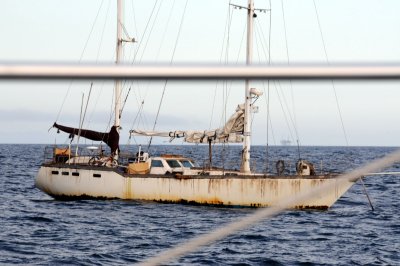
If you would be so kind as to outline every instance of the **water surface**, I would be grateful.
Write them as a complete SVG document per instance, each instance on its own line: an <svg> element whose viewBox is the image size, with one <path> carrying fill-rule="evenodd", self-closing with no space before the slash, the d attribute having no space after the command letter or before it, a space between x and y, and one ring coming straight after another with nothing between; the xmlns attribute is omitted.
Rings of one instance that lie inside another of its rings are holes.
<svg viewBox="0 0 400 266"><path fill-rule="evenodd" d="M96 200L56 201L34 187L34 178L43 159L44 145L0 145L0 264L61 265L123 265L137 263L175 245L252 213L254 208L227 208L116 200L100 201ZM270 220L266 220L168 264L171 265L368 265L400 265L400 175L369 176L365 181L367 189L376 210L372 212L361 186L358 182L328 211L288 211ZM300 156L314 162L318 170L345 171L390 152L395 148L367 147L303 147ZM275 171L274 162L279 159L285 159L292 168L298 156L296 147L272 147L269 151L269 167L265 161L265 147L253 147L252 155L257 169ZM152 151L156 154L175 152L195 158L200 162L207 160L207 146L155 146ZM241 147L220 148L215 149L214 165L237 167ZM394 165L388 171L400 171L400 165Z"/></svg>

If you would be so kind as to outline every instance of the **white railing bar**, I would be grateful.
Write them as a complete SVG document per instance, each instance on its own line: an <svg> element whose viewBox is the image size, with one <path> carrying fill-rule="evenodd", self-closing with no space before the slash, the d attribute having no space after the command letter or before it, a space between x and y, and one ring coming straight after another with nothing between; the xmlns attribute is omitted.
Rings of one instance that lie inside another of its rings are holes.
<svg viewBox="0 0 400 266"><path fill-rule="evenodd" d="M181 80L190 79L200 80L213 79L251 79L255 80L268 79L321 80L341 79L348 80L379 79L400 79L400 64L344 64L330 65L312 64L282 65L258 65L248 66L242 65L238 66L224 65L198 65L193 64L169 65L136 65L94 64L72 64L50 63L18 63L0 62L0 79L110 79L177 79Z"/></svg>

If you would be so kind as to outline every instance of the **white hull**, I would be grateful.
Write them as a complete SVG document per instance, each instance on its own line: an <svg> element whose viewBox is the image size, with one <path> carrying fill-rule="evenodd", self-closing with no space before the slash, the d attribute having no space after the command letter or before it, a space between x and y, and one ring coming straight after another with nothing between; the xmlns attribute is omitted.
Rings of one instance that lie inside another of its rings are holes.
<svg viewBox="0 0 400 266"><path fill-rule="evenodd" d="M312 176L285 176L281 177L265 176L185 176L175 177L163 175L128 175L115 171L111 168L99 167L82 167L76 168L72 167L42 166L39 171L35 184L37 188L56 198L82 198L86 197L95 198L112 198L198 204L205 204L235 206L253 206L257 207L272 206L278 206L281 201L289 198L327 183L336 183L335 189L322 195L318 195L313 199L298 204L292 208L312 208L325 209L331 207L355 182L338 183L334 177Z"/></svg>

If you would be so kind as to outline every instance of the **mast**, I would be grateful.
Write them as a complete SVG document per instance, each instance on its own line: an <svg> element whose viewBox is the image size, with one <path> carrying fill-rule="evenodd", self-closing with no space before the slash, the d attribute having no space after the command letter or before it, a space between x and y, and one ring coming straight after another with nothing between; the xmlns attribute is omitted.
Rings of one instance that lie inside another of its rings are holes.
<svg viewBox="0 0 400 266"><path fill-rule="evenodd" d="M250 166L250 157L251 135L251 103L250 80L247 79L245 82L245 106L244 129L244 140L242 153L242 157L241 172L247 173L251 173ZM254 4L254 0L248 0L248 4L247 31L247 38L246 61L246 65L251 65L252 61L253 31Z"/></svg>
<svg viewBox="0 0 400 266"><path fill-rule="evenodd" d="M117 35L116 56L116 64L119 64L122 57L122 33L123 11L123 6L122 0L117 0ZM114 127L115 125L119 134L120 128L121 104L121 81L117 79L116 81L115 79L115 93L114 91L115 103L114 110L115 114Z"/></svg>

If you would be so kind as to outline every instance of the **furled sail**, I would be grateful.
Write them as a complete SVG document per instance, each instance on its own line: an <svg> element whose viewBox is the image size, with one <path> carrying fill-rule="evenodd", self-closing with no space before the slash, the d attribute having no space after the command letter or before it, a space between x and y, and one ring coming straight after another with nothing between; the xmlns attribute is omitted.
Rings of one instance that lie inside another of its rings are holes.
<svg viewBox="0 0 400 266"><path fill-rule="evenodd" d="M155 131L144 131L135 129L130 131L131 135L144 136L148 136L169 137L171 141L176 138L184 138L184 141L190 143L206 143L210 142L215 143L239 143L243 141L244 123L244 105L238 105L236 112L232 115L224 126L224 127L213 130L208 130L200 131L196 130L176 131L163 132Z"/></svg>
<svg viewBox="0 0 400 266"><path fill-rule="evenodd" d="M80 130L80 136L94 141L102 141L107 144L110 148L112 153L114 153L114 155L117 150L119 150L119 134L117 130L116 126L112 126L112 127L109 133L106 133L100 132L84 129L73 128L60 125L56 123L52 126L64 132L68 133L73 137L74 135L78 135Z"/></svg>

